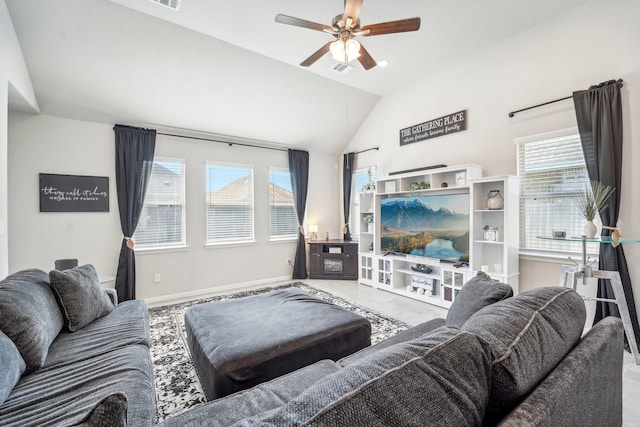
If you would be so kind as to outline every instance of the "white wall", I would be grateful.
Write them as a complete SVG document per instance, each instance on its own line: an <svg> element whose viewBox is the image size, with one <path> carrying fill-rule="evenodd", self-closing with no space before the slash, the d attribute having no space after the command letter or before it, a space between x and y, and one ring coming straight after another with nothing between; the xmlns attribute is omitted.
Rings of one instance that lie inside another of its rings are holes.
<svg viewBox="0 0 640 427"><path fill-rule="evenodd" d="M7 120L9 99L10 95L14 101L19 100L23 104L37 110L37 103L31 82L11 19L4 0L0 0L0 277L6 276L8 272L9 247L8 242L8 216L7 151L8 146L7 133Z"/></svg>
<svg viewBox="0 0 640 427"><path fill-rule="evenodd" d="M640 114L640 0L593 0L567 13L489 49L481 51L381 99L345 150L350 151L380 145L380 151L363 154L359 159L360 164L378 164L379 177L394 171L436 164L454 165L472 163L483 165L485 175L517 174L514 138L577 126L572 101L568 100L508 117L510 111L571 95L573 91L586 89L591 85L612 79L623 78L624 130L623 181L620 222L623 226L623 234L640 239L640 168L638 118ZM455 134L400 147L398 134L400 129L464 109L468 110L468 130ZM560 263L543 260L529 261L521 258L520 290L558 282ZM632 276L636 305L640 307L640 244L626 246L625 251Z"/></svg>
<svg viewBox="0 0 640 427"><path fill-rule="evenodd" d="M56 258L77 257L81 263L93 263L101 276L115 276L122 233L120 227L115 185L115 152L112 125L62 119L49 116L12 113L9 118L9 221L11 229L9 267L11 272L32 266L50 271ZM260 283L275 279L290 279L292 268L285 262L295 256L295 242L269 243L268 166L288 168L287 151L275 151L163 136L158 135L155 156L186 159L186 198L187 250L153 253L136 252L137 298L145 299L198 292L208 289L246 283ZM205 164L207 160L254 165L255 170L256 244L221 248L205 248ZM110 213L39 213L38 173L51 173L106 176L110 177ZM334 157L310 152L310 178L307 217L337 238L340 224L333 203L338 186L338 173ZM161 282L153 283L154 273L161 274Z"/></svg>

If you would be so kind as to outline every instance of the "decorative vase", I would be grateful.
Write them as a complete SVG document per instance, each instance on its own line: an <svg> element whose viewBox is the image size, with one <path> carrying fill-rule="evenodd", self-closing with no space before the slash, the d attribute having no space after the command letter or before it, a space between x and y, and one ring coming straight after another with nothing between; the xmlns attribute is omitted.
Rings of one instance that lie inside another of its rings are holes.
<svg viewBox="0 0 640 427"><path fill-rule="evenodd" d="M588 221L585 225L583 229L583 231L584 235L588 238L594 238L597 232L597 228L593 221Z"/></svg>
<svg viewBox="0 0 640 427"><path fill-rule="evenodd" d="M499 190L490 190L487 196L487 200L486 205L489 210L496 210L503 209L504 205L504 200Z"/></svg>
<svg viewBox="0 0 640 427"><path fill-rule="evenodd" d="M368 223L367 225L367 229L368 233L373 233L373 225L372 223Z"/></svg>

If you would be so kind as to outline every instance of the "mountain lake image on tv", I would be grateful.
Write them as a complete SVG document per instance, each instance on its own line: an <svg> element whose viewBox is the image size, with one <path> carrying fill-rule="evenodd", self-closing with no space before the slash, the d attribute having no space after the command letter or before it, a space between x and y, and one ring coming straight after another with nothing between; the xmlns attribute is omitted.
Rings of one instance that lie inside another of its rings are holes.
<svg viewBox="0 0 640 427"><path fill-rule="evenodd" d="M381 230L380 239L380 247L383 252L389 252L429 257L452 262L469 262L469 232L470 220L469 216L470 204L469 194L414 196L382 199L380 205Z"/></svg>

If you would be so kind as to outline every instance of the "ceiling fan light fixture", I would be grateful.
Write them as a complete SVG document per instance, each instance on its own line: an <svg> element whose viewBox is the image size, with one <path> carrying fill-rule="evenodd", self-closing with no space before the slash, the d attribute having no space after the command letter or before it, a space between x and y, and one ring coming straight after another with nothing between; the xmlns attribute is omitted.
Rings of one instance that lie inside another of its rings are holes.
<svg viewBox="0 0 640 427"><path fill-rule="evenodd" d="M333 58L337 61L347 64L358 58L360 55L360 44L357 40L351 39L345 40L339 39L330 44L330 51Z"/></svg>
<svg viewBox="0 0 640 427"><path fill-rule="evenodd" d="M330 51L333 58L338 61L342 61L344 60L345 52L345 44L343 40L337 40L330 44Z"/></svg>

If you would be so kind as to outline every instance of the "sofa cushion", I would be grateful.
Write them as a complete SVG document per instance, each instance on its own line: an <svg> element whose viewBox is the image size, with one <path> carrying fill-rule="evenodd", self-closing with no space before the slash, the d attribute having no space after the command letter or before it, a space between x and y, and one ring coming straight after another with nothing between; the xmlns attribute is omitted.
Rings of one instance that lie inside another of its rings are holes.
<svg viewBox="0 0 640 427"><path fill-rule="evenodd" d="M569 288L557 287L543 287L528 291L480 310L463 325L462 329L473 333L485 339L491 345L493 356L493 370L490 401L487 410L488 419L496 421L500 419L513 408L537 386L578 342L582 333L586 314L583 300L576 292Z"/></svg>
<svg viewBox="0 0 640 427"><path fill-rule="evenodd" d="M2 367L2 375L0 375L0 406L5 400L13 388L18 382L26 367L25 363L14 343L6 335L0 331L0 367Z"/></svg>
<svg viewBox="0 0 640 427"><path fill-rule="evenodd" d="M510 285L498 281L492 278L484 272L480 271L472 279L466 282L460 291L456 296L446 316L445 324L459 327L474 314L479 310L494 303L513 296L513 291Z"/></svg>
<svg viewBox="0 0 640 427"><path fill-rule="evenodd" d="M112 427L126 427L127 423L127 410L128 408L126 396L121 393L115 393L105 398L97 404L85 420L80 423L75 425L77 427L103 427L107 426Z"/></svg>
<svg viewBox="0 0 640 427"><path fill-rule="evenodd" d="M195 426L220 427L227 426L246 418L280 407L301 393L318 380L332 373L339 371L340 367L334 362L330 360L322 360L267 382L262 383L250 389L241 391L204 404L168 419L157 427L172 427Z"/></svg>
<svg viewBox="0 0 640 427"><path fill-rule="evenodd" d="M26 373L31 372L42 366L47 355L50 344L56 337L63 327L63 317L51 289L47 273L37 269L29 269L20 271L9 276L0 282L0 329L13 341L23 358L26 365Z"/></svg>
<svg viewBox="0 0 640 427"><path fill-rule="evenodd" d="M115 393L121 393L126 396L128 425L139 427L155 425L156 407L153 368L148 348L140 345L130 345L93 358L38 371L28 375L24 375L9 397L0 408L0 426L40 427L45 426L66 426L76 424L86 419L99 401Z"/></svg>
<svg viewBox="0 0 640 427"><path fill-rule="evenodd" d="M49 273L51 285L60 305L68 329L73 332L79 330L93 321L111 312L114 307L107 294L100 285L96 270L92 265L88 264L63 271L53 270Z"/></svg>
<svg viewBox="0 0 640 427"><path fill-rule="evenodd" d="M42 368L48 368L53 366L85 360L133 344L140 344L149 347L150 343L148 310L144 300L130 300L118 305L109 315L100 318L74 333L63 329L50 346L48 354Z"/></svg>
<svg viewBox="0 0 640 427"><path fill-rule="evenodd" d="M236 425L280 426L285 425L326 426L342 425L357 426L424 426L426 422L430 425L475 426L482 424L491 378L491 356L488 348L477 336L451 327L441 327L431 333L410 341L389 347L346 366L336 373L327 376L310 387L303 393L280 408L261 415L243 420Z"/></svg>

